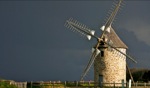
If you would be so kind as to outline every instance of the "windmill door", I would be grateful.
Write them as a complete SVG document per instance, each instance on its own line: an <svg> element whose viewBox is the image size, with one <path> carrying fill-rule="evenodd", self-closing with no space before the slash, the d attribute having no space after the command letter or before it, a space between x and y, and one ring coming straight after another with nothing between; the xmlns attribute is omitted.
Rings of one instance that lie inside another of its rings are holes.
<svg viewBox="0 0 150 88"><path fill-rule="evenodd" d="M103 76L104 75L99 75L99 84L100 88L102 88Z"/></svg>

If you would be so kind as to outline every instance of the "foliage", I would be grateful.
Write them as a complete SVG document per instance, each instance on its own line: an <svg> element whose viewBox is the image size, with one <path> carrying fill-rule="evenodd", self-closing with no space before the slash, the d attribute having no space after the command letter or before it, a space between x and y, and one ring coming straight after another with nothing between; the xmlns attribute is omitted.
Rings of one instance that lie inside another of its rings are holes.
<svg viewBox="0 0 150 88"><path fill-rule="evenodd" d="M5 82L1 81L3 82L0 82L0 88L18 88L14 85L10 85L9 83Z"/></svg>
<svg viewBox="0 0 150 88"><path fill-rule="evenodd" d="M137 69L133 68L135 69L130 69L132 75L135 82L139 81L138 82L140 81L141 82L146 82L150 81L150 70L146 69ZM127 70L127 80L131 79L130 75L129 74Z"/></svg>

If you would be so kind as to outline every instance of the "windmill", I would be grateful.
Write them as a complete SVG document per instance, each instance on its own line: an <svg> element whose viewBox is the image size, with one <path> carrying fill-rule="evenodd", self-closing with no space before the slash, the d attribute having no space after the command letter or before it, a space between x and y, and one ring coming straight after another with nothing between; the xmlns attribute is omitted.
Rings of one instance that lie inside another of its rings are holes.
<svg viewBox="0 0 150 88"><path fill-rule="evenodd" d="M108 18L106 22L100 29L102 30L102 35L101 33L100 37L95 35L95 31L93 30L92 30L85 25L82 24L72 18L71 17L68 21L67 19L65 26L71 29L76 32L81 33L79 34L86 36L90 41L92 37L93 38L97 40L97 41L96 45L92 48L92 54L90 60L89 60L87 65L84 70L80 80L83 80L84 78L87 74L92 66L93 64L94 66L94 82L96 83L95 86L97 86L97 83L101 82L108 83L113 83L113 82L117 83L121 83L121 82L123 79L125 83L126 81L126 67L128 68L127 64L126 63L126 57L132 61L136 63L137 63L132 57L127 54L126 53L126 49L128 48L121 40L115 32L113 28L112 29L112 24L119 9L123 0L118 0L115 5L115 7L112 12ZM131 78L133 77L130 74ZM107 86L111 86L113 85L109 85ZM128 70L130 73L129 69Z"/></svg>

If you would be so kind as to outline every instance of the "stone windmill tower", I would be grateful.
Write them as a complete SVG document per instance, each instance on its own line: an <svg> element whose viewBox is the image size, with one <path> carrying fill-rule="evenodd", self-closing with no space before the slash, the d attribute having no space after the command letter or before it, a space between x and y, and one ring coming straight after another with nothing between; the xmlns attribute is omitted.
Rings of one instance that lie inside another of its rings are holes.
<svg viewBox="0 0 150 88"><path fill-rule="evenodd" d="M78 21L71 18L68 20L66 22L65 26L71 29L75 32L77 32L81 34L81 35L85 35L90 41L91 38L95 38L97 41L96 45L94 46L92 50L92 54L90 59L87 65L84 70L80 80L84 80L83 79L87 74L92 65L94 64L94 82L97 83L101 82L108 83L113 83L113 82L117 83L121 83L121 82L123 79L125 83L126 81L126 57L136 63L136 61L128 55L126 53L126 49L128 48L121 40L115 32L113 28L112 29L112 24L116 15L123 0L117 0L117 2L114 9L107 20L105 24L101 27L102 33L100 37L99 37L95 35L95 31L80 23ZM112 85L107 85L110 86ZM95 86L97 86L96 84Z"/></svg>
<svg viewBox="0 0 150 88"><path fill-rule="evenodd" d="M106 83L121 83L121 82L123 79L125 83L126 81L126 56L117 51L117 50L110 48L111 47L102 43L101 44L98 48L101 52L101 54L99 54L96 58L94 62L94 81L97 83L101 82ZM126 51L127 47L120 39L115 32L112 27L110 29L110 33L106 32L105 35L106 36L110 39L114 46L113 47L117 49L123 53L126 54ZM110 85L104 85L107 86L112 86Z"/></svg>

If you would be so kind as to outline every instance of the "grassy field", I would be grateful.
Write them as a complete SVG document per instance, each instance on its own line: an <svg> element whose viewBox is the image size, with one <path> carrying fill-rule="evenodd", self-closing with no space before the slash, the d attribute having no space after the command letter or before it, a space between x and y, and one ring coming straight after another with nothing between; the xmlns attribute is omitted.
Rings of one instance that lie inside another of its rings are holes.
<svg viewBox="0 0 150 88"><path fill-rule="evenodd" d="M10 85L9 83L5 82L0 82L0 88L18 88L14 85Z"/></svg>

